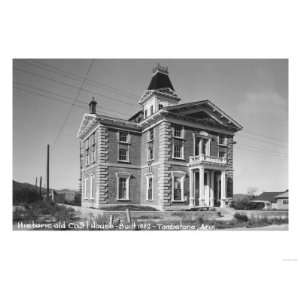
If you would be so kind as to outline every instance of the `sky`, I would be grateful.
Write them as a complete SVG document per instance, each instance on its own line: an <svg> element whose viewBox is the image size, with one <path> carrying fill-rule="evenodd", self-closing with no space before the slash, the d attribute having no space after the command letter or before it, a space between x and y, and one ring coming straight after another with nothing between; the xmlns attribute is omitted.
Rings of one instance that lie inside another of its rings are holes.
<svg viewBox="0 0 300 300"><path fill-rule="evenodd" d="M288 189L288 61L271 59L231 60L209 59L201 60L135 59L115 60L104 59L24 60L18 59L13 61L13 177L16 181L34 183L36 176L42 176L45 183L46 165L46 145L50 143L50 185L54 188L77 188L79 175L79 142L76 135L84 113L88 111L88 103L94 96L98 103L97 112L103 114L127 119L141 108L137 103L150 81L153 67L157 63L168 67L170 78L177 93L182 98L181 103L209 99L243 126L243 130L236 134L234 149L234 193L245 193L254 189L257 193L265 191L282 191Z"/></svg>

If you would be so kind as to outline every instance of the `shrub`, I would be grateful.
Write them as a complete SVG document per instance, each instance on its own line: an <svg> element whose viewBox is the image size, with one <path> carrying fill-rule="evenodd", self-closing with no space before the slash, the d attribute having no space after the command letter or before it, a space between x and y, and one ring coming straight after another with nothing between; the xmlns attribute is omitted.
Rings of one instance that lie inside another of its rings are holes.
<svg viewBox="0 0 300 300"><path fill-rule="evenodd" d="M255 202L248 200L243 200L239 201L232 201L230 205L230 207L231 207L237 210L262 210L264 207L265 206L263 202Z"/></svg>
<svg viewBox="0 0 300 300"><path fill-rule="evenodd" d="M235 213L234 216L235 219L242 222L247 222L249 220L247 215L238 213Z"/></svg>

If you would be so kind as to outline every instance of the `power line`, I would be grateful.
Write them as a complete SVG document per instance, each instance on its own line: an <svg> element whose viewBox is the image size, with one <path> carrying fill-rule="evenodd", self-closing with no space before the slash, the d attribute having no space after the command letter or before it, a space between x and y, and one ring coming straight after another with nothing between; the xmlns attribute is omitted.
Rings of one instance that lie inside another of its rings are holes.
<svg viewBox="0 0 300 300"><path fill-rule="evenodd" d="M268 137L261 135L256 134L245 131L242 131L240 134L241 136L244 135L251 137L256 137L262 139L260 140L264 140L272 142L278 144L284 144L284 143L276 139L269 137Z"/></svg>
<svg viewBox="0 0 300 300"><path fill-rule="evenodd" d="M26 62L24 63L30 64L41 69L45 70L49 72L53 72L70 79L77 81L84 79L84 77L80 75L70 72L69 72L48 64L40 62L30 61L31 62ZM90 82L94 83L94 87L97 83L96 88L99 85L106 87L130 99L133 97L139 98L139 96L129 91L122 90L103 83L99 81L88 78L85 80L89 83ZM126 96L125 94L129 95L131 96Z"/></svg>
<svg viewBox="0 0 300 300"><path fill-rule="evenodd" d="M69 72L63 70L45 63L39 62L35 62L32 61L23 63L29 64L46 71L55 73L59 75L76 81L81 80L77 78L84 78L83 76ZM275 139L261 135L254 134L246 131L240 133L242 137L243 135L256 138L266 142L270 144L272 143L274 144L285 145L285 144ZM32 75L33 76L44 78L62 85L68 86L74 88L78 87L70 84L42 75L32 72L24 70L19 68L15 68L15 69ZM118 99L90 90L86 88L82 88L81 90L86 92L90 94L95 94L105 98L132 106L134 104ZM86 82L93 82L97 83L101 85L106 85L98 81L86 78ZM122 90L109 86L112 90L113 89L121 91ZM133 93L129 92L131 94L137 97L139 97ZM85 104L86 102L81 101ZM51 91L46 91L49 93ZM123 93L122 95L126 97ZM65 97L67 96L62 96Z"/></svg>
<svg viewBox="0 0 300 300"><path fill-rule="evenodd" d="M72 104L72 102L59 99L56 97L73 100L73 99L74 98L63 95L58 94L48 90L38 88L31 85L21 83L14 81L15 86L16 85L19 85L33 90L36 91L38 91L38 94L42 96L46 94L50 94L52 98L53 96L57 102L58 101L60 100L68 104ZM112 109L109 111L103 109L103 106L99 105L99 106L103 112L113 113L111 112L113 112L123 116L120 112ZM82 101L78 99L77 102L83 103L85 108L87 107L88 103L84 101ZM27 89L22 88L25 90Z"/></svg>
<svg viewBox="0 0 300 300"><path fill-rule="evenodd" d="M79 97L81 90L81 89L84 85L86 81L86 79L83 79L78 89L78 91L74 99L73 103L72 103L68 112L57 135L56 136L53 143L53 146L55 146L57 141L67 122L72 111L73 106L77 101L77 100ZM94 63L94 60L91 60L90 65L89 63L88 69L85 76L87 78L88 75Z"/></svg>
<svg viewBox="0 0 300 300"><path fill-rule="evenodd" d="M237 147L237 150L240 149L248 150L254 152L258 152L256 153L271 155L276 156L287 159L289 157L286 154L272 151L267 151L264 149L257 148L246 145L239 145L241 146Z"/></svg>
<svg viewBox="0 0 300 300"><path fill-rule="evenodd" d="M18 68L13 69L19 71L32 75L30 76L32 76L40 78L43 78L50 81L63 85L73 88L75 88L77 89L78 87L74 85L60 81L54 78L49 77L44 75L39 74L26 70L25 70ZM90 94L95 94L107 99L110 100L126 104L126 105L130 106L134 105L133 103L118 99L115 98L98 92L90 90L86 88L82 88L82 91L84 91Z"/></svg>

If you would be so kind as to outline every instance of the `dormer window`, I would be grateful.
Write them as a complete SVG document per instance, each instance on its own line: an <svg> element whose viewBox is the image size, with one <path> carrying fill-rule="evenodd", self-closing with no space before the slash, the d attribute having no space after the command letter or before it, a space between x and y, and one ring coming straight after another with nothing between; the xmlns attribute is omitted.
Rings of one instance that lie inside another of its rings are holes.
<svg viewBox="0 0 300 300"><path fill-rule="evenodd" d="M163 105L161 104L159 104L159 110L163 108Z"/></svg>
<svg viewBox="0 0 300 300"><path fill-rule="evenodd" d="M147 114L147 110L145 110L144 113L144 118L146 119L148 117Z"/></svg>

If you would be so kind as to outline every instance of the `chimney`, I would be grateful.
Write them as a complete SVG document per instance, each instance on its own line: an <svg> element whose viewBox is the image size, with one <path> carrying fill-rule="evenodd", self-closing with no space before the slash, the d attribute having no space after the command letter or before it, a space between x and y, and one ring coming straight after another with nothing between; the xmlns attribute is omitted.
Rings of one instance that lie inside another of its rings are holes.
<svg viewBox="0 0 300 300"><path fill-rule="evenodd" d="M96 102L94 97L93 97L89 104L89 113L92 114L96 114L96 110L97 102Z"/></svg>

